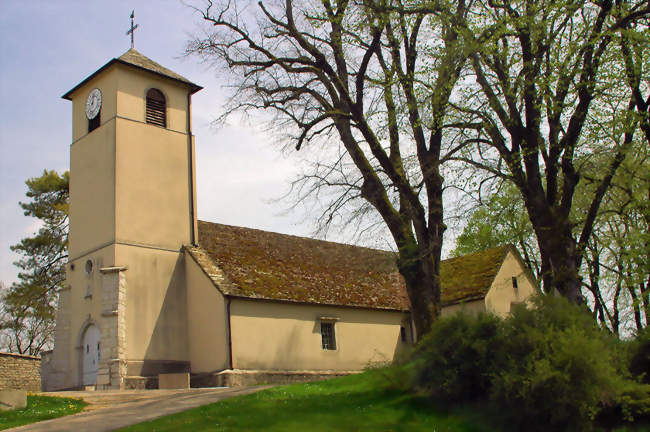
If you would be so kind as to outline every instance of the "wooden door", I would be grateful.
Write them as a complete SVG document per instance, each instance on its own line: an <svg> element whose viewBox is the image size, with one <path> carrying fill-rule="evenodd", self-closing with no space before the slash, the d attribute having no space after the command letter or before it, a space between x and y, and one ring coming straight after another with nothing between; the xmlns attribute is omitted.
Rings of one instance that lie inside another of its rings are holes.
<svg viewBox="0 0 650 432"><path fill-rule="evenodd" d="M100 355L100 343L101 333L98 327L93 324L86 329L83 340L83 386L96 384Z"/></svg>

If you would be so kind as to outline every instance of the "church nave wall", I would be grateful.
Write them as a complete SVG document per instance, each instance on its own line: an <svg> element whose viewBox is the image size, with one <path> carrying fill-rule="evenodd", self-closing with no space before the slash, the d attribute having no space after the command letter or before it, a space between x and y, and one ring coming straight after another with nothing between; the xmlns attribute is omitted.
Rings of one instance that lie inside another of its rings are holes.
<svg viewBox="0 0 650 432"><path fill-rule="evenodd" d="M277 370L298 371L302 370L315 371L329 370L350 371L361 370L373 364L390 362L402 346L400 339L400 328L408 314L403 312L374 310L332 306L296 304L255 300L232 299L231 312L233 369ZM336 349L328 350L322 348L321 323L323 319L334 323Z"/></svg>
<svg viewBox="0 0 650 432"><path fill-rule="evenodd" d="M229 362L227 318L227 307L225 298L190 255L186 252L185 256L188 316L188 332L189 350L192 373L204 373L222 370L230 367Z"/></svg>

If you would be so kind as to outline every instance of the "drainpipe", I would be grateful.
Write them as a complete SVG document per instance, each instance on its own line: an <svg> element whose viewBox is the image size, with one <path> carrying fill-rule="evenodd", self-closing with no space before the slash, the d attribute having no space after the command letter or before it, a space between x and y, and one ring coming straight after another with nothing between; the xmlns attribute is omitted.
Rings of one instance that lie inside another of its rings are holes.
<svg viewBox="0 0 650 432"><path fill-rule="evenodd" d="M232 350L231 326L231 298L227 296L227 315L228 335L228 339L229 359L230 369L234 369Z"/></svg>
<svg viewBox="0 0 650 432"><path fill-rule="evenodd" d="M195 187L194 182L194 152L192 139L191 122L191 93L188 92L187 97L187 127L188 151L189 181L190 225L190 241L193 246L197 246L195 228L195 214L194 207L195 205L194 192Z"/></svg>

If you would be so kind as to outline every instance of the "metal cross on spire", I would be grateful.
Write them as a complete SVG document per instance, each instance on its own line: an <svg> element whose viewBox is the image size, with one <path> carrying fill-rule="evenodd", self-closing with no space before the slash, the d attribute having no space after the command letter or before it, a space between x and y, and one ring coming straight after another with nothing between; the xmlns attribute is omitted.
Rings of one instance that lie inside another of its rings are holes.
<svg viewBox="0 0 650 432"><path fill-rule="evenodd" d="M130 35L131 41L131 47L133 50L134 46L134 31L138 28L138 24L134 24L134 10L133 10L130 16L131 21L131 25L130 29L125 34Z"/></svg>

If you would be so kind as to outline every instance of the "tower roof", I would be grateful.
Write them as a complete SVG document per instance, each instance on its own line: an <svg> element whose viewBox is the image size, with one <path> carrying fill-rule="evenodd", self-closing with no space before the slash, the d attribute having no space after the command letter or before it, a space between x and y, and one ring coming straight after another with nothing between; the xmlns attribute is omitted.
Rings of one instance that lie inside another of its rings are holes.
<svg viewBox="0 0 650 432"><path fill-rule="evenodd" d="M100 68L62 96L63 99L71 100L72 93L92 79L97 75L115 63L119 63L155 74L159 76L173 80L187 85L190 89L192 94L202 89L202 87L190 81L186 78L168 69L145 56L136 50L132 48L119 57L112 59Z"/></svg>

